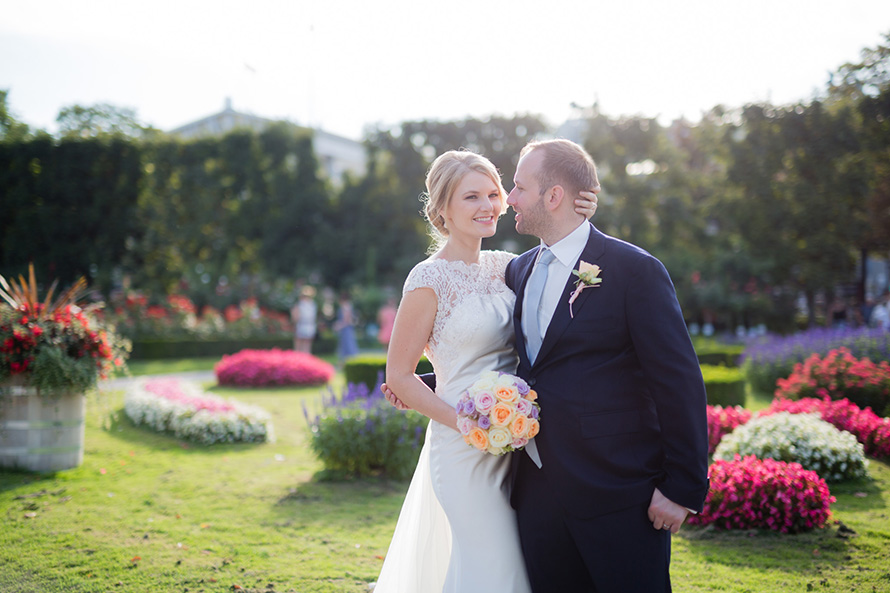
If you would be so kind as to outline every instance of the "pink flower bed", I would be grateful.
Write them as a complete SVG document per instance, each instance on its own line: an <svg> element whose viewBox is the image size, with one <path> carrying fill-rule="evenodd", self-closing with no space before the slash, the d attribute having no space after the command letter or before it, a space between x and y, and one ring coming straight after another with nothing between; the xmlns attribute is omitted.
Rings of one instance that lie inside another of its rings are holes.
<svg viewBox="0 0 890 593"><path fill-rule="evenodd" d="M824 357L817 353L812 355L803 362L795 365L792 374L787 378L778 380L775 397L780 399L829 398L833 400L848 399L863 408L869 407L881 414L890 407L890 363L883 361L876 363L867 358L856 359L846 347L832 350Z"/></svg>
<svg viewBox="0 0 890 593"><path fill-rule="evenodd" d="M737 457L732 461L716 460L709 469L710 489L706 499L703 512L689 517L687 521L690 525L711 525L720 529L765 529L787 533L795 533L824 526L830 516L830 504L836 501L830 493L825 481L813 471L805 470L799 463L788 463L767 459L761 460L753 456Z"/></svg>
<svg viewBox="0 0 890 593"><path fill-rule="evenodd" d="M229 402L218 398L202 396L188 393L182 387L178 380L162 379L152 379L145 382L144 390L172 402L183 405L195 411L205 410L211 413L224 413L234 411L236 407Z"/></svg>
<svg viewBox="0 0 890 593"><path fill-rule="evenodd" d="M269 350L252 350L246 349L232 355L224 356L214 368L219 385L246 387L258 387L296 385L314 385L325 384L333 378L335 371L332 365L318 358L306 353L288 350L273 349Z"/></svg>
<svg viewBox="0 0 890 593"><path fill-rule="evenodd" d="M822 419L840 429L851 433L863 444L866 454L875 458L890 457L890 418L880 417L869 408L861 409L855 404L846 399L837 400L809 398L799 400L775 399L769 408L760 412L759 415L763 416L785 411L792 413L819 413Z"/></svg>
<svg viewBox="0 0 890 593"><path fill-rule="evenodd" d="M739 406L735 406L723 408L721 405L707 405L707 411L709 446L709 454L713 454L717 446L725 435L731 432L738 426L747 422L751 417L751 412Z"/></svg>

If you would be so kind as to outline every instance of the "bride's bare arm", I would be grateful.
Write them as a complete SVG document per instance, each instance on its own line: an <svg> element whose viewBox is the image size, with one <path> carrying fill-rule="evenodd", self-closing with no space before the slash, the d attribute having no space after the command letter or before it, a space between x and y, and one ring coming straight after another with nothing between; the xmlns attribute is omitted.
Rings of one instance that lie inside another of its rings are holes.
<svg viewBox="0 0 890 593"><path fill-rule="evenodd" d="M433 328L437 309L437 297L431 288L419 288L405 293L398 310L387 355L386 376L386 385L407 406L442 424L457 430L455 410L431 391L415 373L416 366L421 357Z"/></svg>

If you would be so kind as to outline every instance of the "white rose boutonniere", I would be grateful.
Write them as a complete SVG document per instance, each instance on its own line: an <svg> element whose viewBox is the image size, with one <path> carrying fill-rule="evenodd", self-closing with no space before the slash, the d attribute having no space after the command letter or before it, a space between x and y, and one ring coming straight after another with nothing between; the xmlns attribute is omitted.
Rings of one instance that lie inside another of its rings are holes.
<svg viewBox="0 0 890 593"><path fill-rule="evenodd" d="M576 287L569 300L571 318L573 316L572 305L577 298L584 289L590 287L596 287L602 282L602 278L598 277L602 269L597 265L588 263L582 260L579 265L579 270L573 270L572 273L577 276Z"/></svg>

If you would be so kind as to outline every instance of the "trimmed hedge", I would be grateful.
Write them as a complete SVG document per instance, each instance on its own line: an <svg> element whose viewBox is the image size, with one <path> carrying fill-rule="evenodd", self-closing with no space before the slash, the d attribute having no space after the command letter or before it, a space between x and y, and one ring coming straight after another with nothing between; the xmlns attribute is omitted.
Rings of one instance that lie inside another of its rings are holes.
<svg viewBox="0 0 890 593"><path fill-rule="evenodd" d="M134 341L130 360L137 360L212 357L217 357L238 352L245 349L262 350L277 348L282 349L289 349L293 347L293 340L277 338L278 339L238 339L216 340L144 340Z"/></svg>
<svg viewBox="0 0 890 593"><path fill-rule="evenodd" d="M739 366L738 361L741 355L741 350L738 351L730 350L721 351L697 352L697 356L698 360L701 365L724 366L734 368Z"/></svg>
<svg viewBox="0 0 890 593"><path fill-rule="evenodd" d="M745 401L745 381L741 369L722 366L706 365L702 364L701 368L707 394L707 403L711 405L719 405L725 407L744 405Z"/></svg>
<svg viewBox="0 0 890 593"><path fill-rule="evenodd" d="M369 390L373 390L377 385L380 374L385 373L386 363L386 355L382 353L361 354L350 358L344 363L344 373L347 384L365 384ZM433 373L432 364L424 356L418 363L415 372L418 374Z"/></svg>
<svg viewBox="0 0 890 593"><path fill-rule="evenodd" d="M693 342L700 365L722 365L728 367L735 367L740 366L740 359L744 351L744 345L738 344L725 344L712 339L696 338Z"/></svg>

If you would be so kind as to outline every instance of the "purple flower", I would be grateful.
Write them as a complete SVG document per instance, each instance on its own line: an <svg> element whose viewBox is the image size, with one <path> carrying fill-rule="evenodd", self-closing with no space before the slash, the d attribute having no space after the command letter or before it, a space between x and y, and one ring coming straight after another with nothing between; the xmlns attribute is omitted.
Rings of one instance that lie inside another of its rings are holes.
<svg viewBox="0 0 890 593"><path fill-rule="evenodd" d="M480 415L478 422L479 428L486 430L491 427L491 422L487 415Z"/></svg>
<svg viewBox="0 0 890 593"><path fill-rule="evenodd" d="M515 383L518 393L523 396L527 394L530 389L527 383L522 379L517 377Z"/></svg>
<svg viewBox="0 0 890 593"><path fill-rule="evenodd" d="M531 418L535 419L539 419L539 414L540 412L538 407L537 406L533 406L531 412Z"/></svg>

